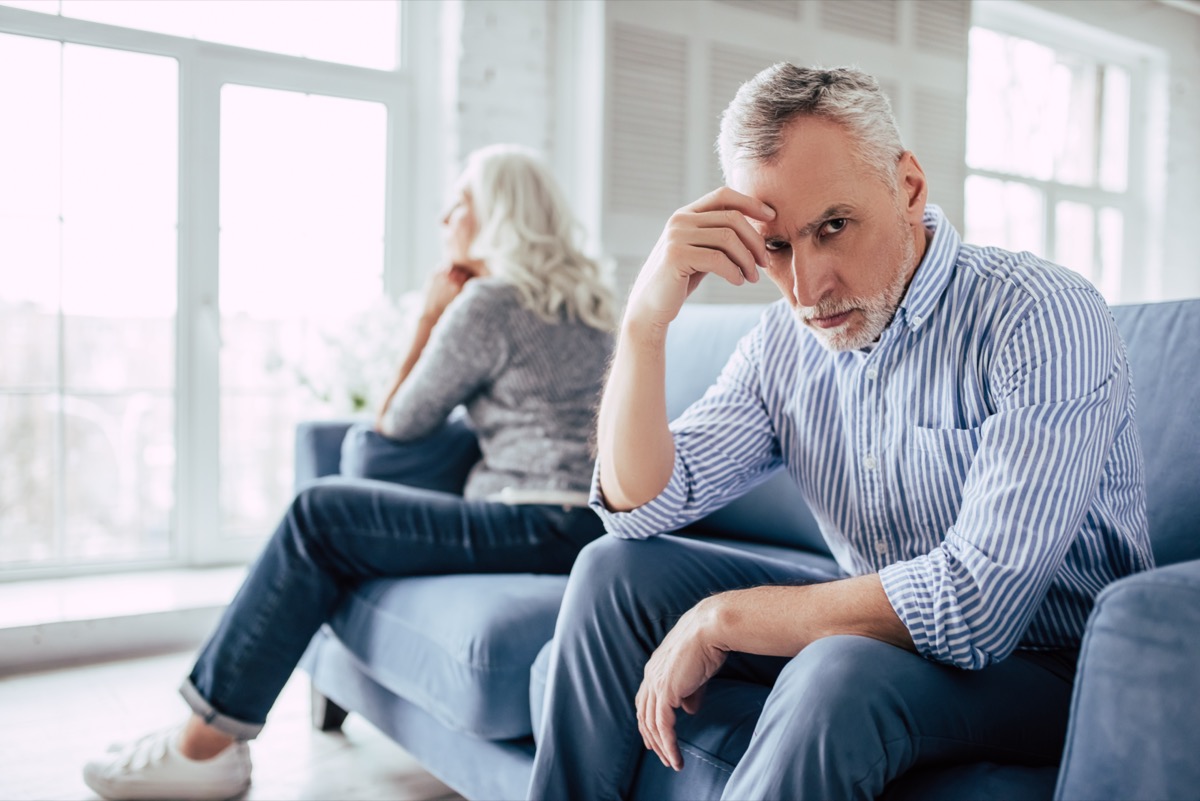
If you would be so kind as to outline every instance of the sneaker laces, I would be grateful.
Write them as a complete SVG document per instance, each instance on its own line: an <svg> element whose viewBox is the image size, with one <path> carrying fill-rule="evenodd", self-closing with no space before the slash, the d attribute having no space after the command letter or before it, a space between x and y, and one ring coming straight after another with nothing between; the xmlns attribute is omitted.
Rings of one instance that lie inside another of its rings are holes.
<svg viewBox="0 0 1200 801"><path fill-rule="evenodd" d="M169 752L169 742L180 730L176 727L149 733L130 744L123 750L123 757L117 765L121 771L137 771L164 760Z"/></svg>

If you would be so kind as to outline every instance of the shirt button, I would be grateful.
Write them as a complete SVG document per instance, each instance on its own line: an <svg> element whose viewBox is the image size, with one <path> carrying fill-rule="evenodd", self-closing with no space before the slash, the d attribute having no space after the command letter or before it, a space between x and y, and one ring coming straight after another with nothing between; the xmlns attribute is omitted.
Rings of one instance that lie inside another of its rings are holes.
<svg viewBox="0 0 1200 801"><path fill-rule="evenodd" d="M867 369L865 375L868 380L875 380L878 376L878 369L873 366Z"/></svg>
<svg viewBox="0 0 1200 801"><path fill-rule="evenodd" d="M875 550L878 556L886 556L888 550L888 546L886 542L882 540L878 540L875 544Z"/></svg>
<svg viewBox="0 0 1200 801"><path fill-rule="evenodd" d="M865 468L869 470L875 470L878 466L878 460L872 455L868 455L863 459L862 463Z"/></svg>
<svg viewBox="0 0 1200 801"><path fill-rule="evenodd" d="M918 326L922 323L923 319L920 315L915 315L912 319L913 324Z"/></svg>

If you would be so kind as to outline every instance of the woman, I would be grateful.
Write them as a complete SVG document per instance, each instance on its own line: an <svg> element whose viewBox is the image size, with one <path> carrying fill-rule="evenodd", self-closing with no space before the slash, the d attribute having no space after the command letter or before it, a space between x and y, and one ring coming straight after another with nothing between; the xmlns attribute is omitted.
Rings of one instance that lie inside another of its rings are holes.
<svg viewBox="0 0 1200 801"><path fill-rule="evenodd" d="M444 218L448 260L430 279L417 333L377 421L378 434L358 431L349 451L361 462L393 450L403 461L436 461L437 453L395 444L417 442L445 429L450 411L463 404L483 455L470 471L461 495L422 487L340 478L322 480L298 494L180 689L193 712L184 725L113 749L85 767L85 782L104 798L228 798L249 786L251 765L246 741L255 737L314 633L355 585L372 578L462 572L568 572L578 551L603 531L600 522L585 505L591 470L590 437L604 370L612 346L613 306L595 263L581 254L573 241L575 224L559 189L545 168L528 150L500 144L472 153L457 187L455 202Z"/></svg>

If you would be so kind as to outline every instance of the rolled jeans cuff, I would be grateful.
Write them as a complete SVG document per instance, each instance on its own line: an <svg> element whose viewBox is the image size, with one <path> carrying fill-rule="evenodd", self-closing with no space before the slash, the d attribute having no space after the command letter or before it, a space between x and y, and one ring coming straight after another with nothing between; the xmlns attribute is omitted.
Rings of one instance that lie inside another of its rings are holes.
<svg viewBox="0 0 1200 801"><path fill-rule="evenodd" d="M188 677L179 688L180 693L195 714L201 717L206 724L240 741L246 741L255 739L263 728L263 724L250 724L225 715L217 711L201 694Z"/></svg>

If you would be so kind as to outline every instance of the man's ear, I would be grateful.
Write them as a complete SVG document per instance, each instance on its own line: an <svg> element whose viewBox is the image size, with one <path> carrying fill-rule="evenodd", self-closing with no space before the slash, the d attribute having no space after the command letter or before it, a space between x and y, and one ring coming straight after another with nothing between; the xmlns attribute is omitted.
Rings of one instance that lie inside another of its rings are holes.
<svg viewBox="0 0 1200 801"><path fill-rule="evenodd" d="M897 167L897 182L901 200L903 204L906 218L911 224L922 225L927 197L927 185L924 173L915 155L910 151L905 151L900 157Z"/></svg>

